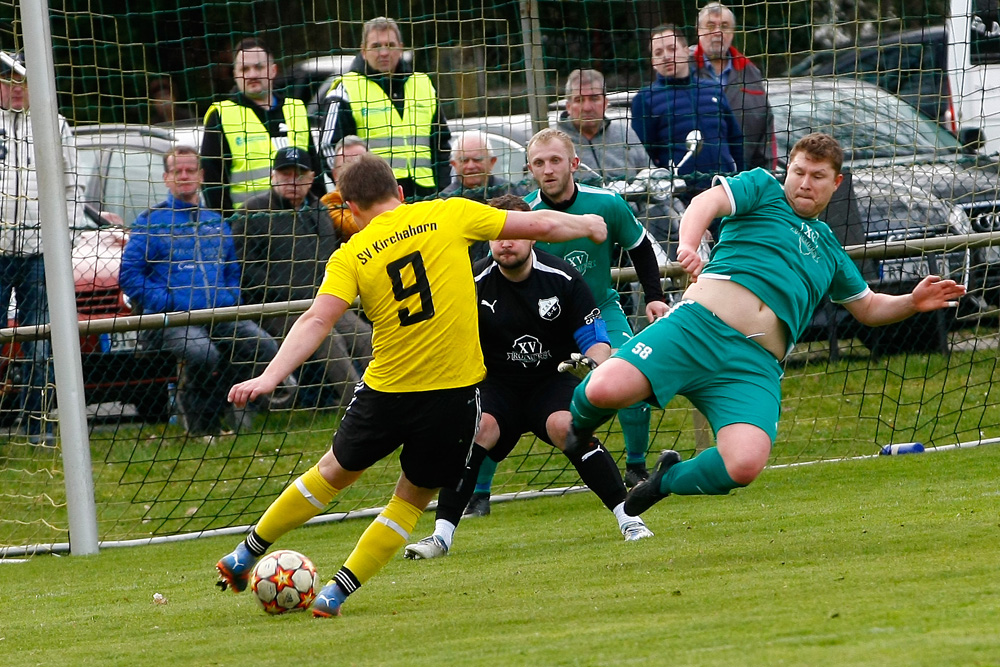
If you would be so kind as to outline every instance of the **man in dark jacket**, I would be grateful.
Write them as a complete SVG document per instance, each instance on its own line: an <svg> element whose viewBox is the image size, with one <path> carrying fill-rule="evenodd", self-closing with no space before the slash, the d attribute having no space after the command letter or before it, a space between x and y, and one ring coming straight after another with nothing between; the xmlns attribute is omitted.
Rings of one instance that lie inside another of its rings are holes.
<svg viewBox="0 0 1000 667"><path fill-rule="evenodd" d="M327 209L309 190L315 176L308 152L296 147L287 147L277 151L271 177L272 189L249 198L243 208L231 220L237 255L243 267L241 284L245 303L272 303L312 299L323 279L326 262L340 243ZM325 379L336 388L341 406L345 407L350 400L354 386L360 379L359 369L354 366L355 358L362 372L371 358L371 327L353 311L347 311L313 357L315 361L323 363ZM299 316L297 312L264 319L261 326L280 342Z"/></svg>
<svg viewBox="0 0 1000 667"><path fill-rule="evenodd" d="M773 171L776 161L776 146L774 134L774 118L767 97L762 73L750 60L732 45L736 24L734 13L719 2L711 2L701 9L698 16L698 42L692 51L694 59L695 77L719 82L724 88L728 102L739 124L744 136L744 156L747 169L761 167Z"/></svg>
<svg viewBox="0 0 1000 667"><path fill-rule="evenodd" d="M426 197L435 195L450 179L449 153L450 133L445 116L438 103L436 90L426 74L413 71L412 66L402 58L404 46L400 29L393 19L379 17L364 23L361 51L354 61L350 71L335 82L326 98L327 110L320 144L332 172L335 146L345 135L357 135L367 141L369 151L386 159L392 167L396 180L403 188L405 197Z"/></svg>
<svg viewBox="0 0 1000 667"><path fill-rule="evenodd" d="M512 183L492 173L498 159L490 149L488 137L485 132L478 130L469 130L456 134L452 142L450 163L455 173L455 177L441 193L443 197L460 196L485 203L487 200L509 194L520 196L527 194L528 189L522 185Z"/></svg>
<svg viewBox="0 0 1000 667"><path fill-rule="evenodd" d="M701 152L681 168L679 175L688 181L689 187L681 197L686 204L694 196L710 187L715 174L734 174L744 169L742 133L719 84L694 78L691 74L690 59L686 38L679 29L670 24L653 29L651 40L652 64L657 73L654 82L640 90L632 102L632 126L654 163L661 168L678 164L686 153L685 139L692 130L700 131L702 138Z"/></svg>
<svg viewBox="0 0 1000 667"><path fill-rule="evenodd" d="M218 213L201 207L200 190L203 176L196 149L189 147L176 147L164 156L164 180L169 192L166 200L136 217L122 257L119 280L122 289L144 313L160 313L229 307L240 305L240 270L229 226ZM244 412L229 414L228 389L232 382L252 375L255 362L268 363L277 352L277 343L251 320L238 320L165 328L155 333L153 342L174 353L183 364L183 373L177 398L189 435L214 436L223 432L223 418L230 418L232 427L242 427L253 415Z"/></svg>

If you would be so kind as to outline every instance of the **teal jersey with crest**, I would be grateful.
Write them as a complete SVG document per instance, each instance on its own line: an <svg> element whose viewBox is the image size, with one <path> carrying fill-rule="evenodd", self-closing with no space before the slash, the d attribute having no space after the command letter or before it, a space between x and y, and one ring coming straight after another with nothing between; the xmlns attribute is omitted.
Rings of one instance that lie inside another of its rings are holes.
<svg viewBox="0 0 1000 667"><path fill-rule="evenodd" d="M590 214L600 215L607 224L608 236L604 243L598 244L586 238L557 243L537 243L539 249L557 256L570 263L581 274L601 309L618 300L619 296L612 285L611 270L615 242L627 251L636 247L644 239L645 231L634 215L631 208L618 194L606 189L577 183L577 191L569 201L551 207L544 201L538 189L524 198L532 209L554 209L577 215Z"/></svg>
<svg viewBox="0 0 1000 667"><path fill-rule="evenodd" d="M733 213L722 220L717 243L699 279L717 279L730 280L747 288L761 299L790 330L789 346L797 341L823 297L828 294L834 303L846 303L865 297L870 290L860 272L826 223L798 216L787 202L782 184L768 171L758 168L732 177L715 177L715 183L723 186L729 197Z"/></svg>

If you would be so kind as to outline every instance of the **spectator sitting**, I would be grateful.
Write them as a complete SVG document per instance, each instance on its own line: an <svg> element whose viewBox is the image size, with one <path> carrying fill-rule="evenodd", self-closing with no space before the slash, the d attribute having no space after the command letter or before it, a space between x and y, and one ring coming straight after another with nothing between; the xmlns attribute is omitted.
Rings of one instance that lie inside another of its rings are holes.
<svg viewBox="0 0 1000 667"><path fill-rule="evenodd" d="M286 147L276 153L271 178L271 190L252 196L231 220L237 255L243 264L242 283L244 301L248 303L270 303L312 299L324 278L326 262L340 243L326 208L310 191L314 177L308 153L298 147ZM346 408L361 377L352 360L357 359L361 373L371 359L371 327L352 310L347 310L311 359L324 364L324 377L337 391L341 408ZM297 313L267 318L262 321L263 328L281 342L301 314Z"/></svg>
<svg viewBox="0 0 1000 667"><path fill-rule="evenodd" d="M635 132L630 128L626 119L609 119L604 115L608 105L603 74L595 69L578 69L572 71L567 80L565 91L566 110L560 114L556 127L564 132L573 140L582 163L597 172L604 183L619 180L633 180L640 170L650 167L650 159ZM586 180L586 172L577 171L577 175Z"/></svg>
<svg viewBox="0 0 1000 667"><path fill-rule="evenodd" d="M350 209L344 202L338 188L336 188L322 197L321 202L327 207L334 226L342 241L346 242L358 229ZM332 171L333 180L335 185L345 166L367 152L366 141L355 135L348 135L339 141L334 148L334 157Z"/></svg>
<svg viewBox="0 0 1000 667"><path fill-rule="evenodd" d="M510 182L492 173L498 158L492 154L486 133L478 130L460 132L452 140L450 163L455 174L451 182L440 194L445 197L460 196L485 203L489 199L509 194L520 196L527 194L527 188Z"/></svg>
<svg viewBox="0 0 1000 667"><path fill-rule="evenodd" d="M235 306L240 304L240 269L229 226L218 213L201 207L200 192L203 177L196 148L179 146L164 154L164 178L169 194L165 201L139 215L133 224L130 237L123 252L119 280L122 289L145 314ZM254 363L271 361L277 351L277 343L253 321L239 320L166 328L154 332L152 342L176 354L183 367L177 399L188 433L194 436L214 436L223 433L226 419L230 428L244 428L252 418L252 412L229 412L227 393L231 382L254 375Z"/></svg>

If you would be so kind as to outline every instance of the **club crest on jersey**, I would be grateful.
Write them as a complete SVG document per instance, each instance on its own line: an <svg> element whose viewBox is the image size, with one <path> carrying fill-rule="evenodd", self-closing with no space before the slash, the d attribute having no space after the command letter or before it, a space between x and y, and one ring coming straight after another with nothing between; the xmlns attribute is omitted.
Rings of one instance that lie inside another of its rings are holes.
<svg viewBox="0 0 1000 667"><path fill-rule="evenodd" d="M524 335L514 340L511 351L507 355L507 360L522 363L526 368L534 366L538 366L540 362L551 358L552 354L550 350L544 349L541 341L533 335Z"/></svg>
<svg viewBox="0 0 1000 667"><path fill-rule="evenodd" d="M586 251L580 250L575 250L565 255L563 259L571 264L576 270L582 274L585 274L588 268L592 268L594 265L590 260L589 255Z"/></svg>
<svg viewBox="0 0 1000 667"><path fill-rule="evenodd" d="M546 320L551 321L557 318L561 312L561 307L557 296L547 298L539 299L538 304L538 311L540 316Z"/></svg>

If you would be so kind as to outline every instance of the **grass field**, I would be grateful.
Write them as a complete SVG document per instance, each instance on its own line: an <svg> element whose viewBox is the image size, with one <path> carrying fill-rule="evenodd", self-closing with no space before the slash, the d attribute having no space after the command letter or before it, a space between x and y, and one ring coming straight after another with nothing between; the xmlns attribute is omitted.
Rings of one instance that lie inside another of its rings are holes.
<svg viewBox="0 0 1000 667"><path fill-rule="evenodd" d="M90 438L99 533L102 540L134 539L251 524L289 482L310 467L328 446L338 420L336 411L278 411L258 420L257 431L208 443L199 438L187 438L178 425L109 422L94 425ZM942 355L907 355L876 360L852 355L832 364L825 359L788 364L782 390L784 396L779 434L770 459L770 465L870 454L886 443L914 441L938 445L1000 436L1000 370L996 349L986 347ZM59 450L39 451L24 442L9 441L0 434L0 547L66 543L68 526L62 465ZM576 472L556 450L529 437L500 467L494 487L499 492L515 492L579 484ZM671 447L688 457L694 450L691 405L681 398L653 413L652 452ZM398 475L398 464L390 458L370 469L362 481L337 498L330 512L349 512L383 504ZM617 421L599 431L610 452L623 459L623 443Z"/></svg>
<svg viewBox="0 0 1000 667"><path fill-rule="evenodd" d="M655 538L632 544L623 543L610 516L589 493L495 505L492 516L467 522L460 528L451 557L415 563L397 558L347 602L342 619L315 620L304 614L267 618L248 594L236 596L213 589L215 559L232 548L235 538L221 538L105 551L92 557L39 556L26 563L0 562L0 660L10 665L442 665L563 665L648 664L681 665L1000 665L1000 585L996 568L1000 528L1000 446L977 449L766 470L757 482L726 497L669 498L646 513ZM296 530L278 544L311 555L326 578L341 564L368 521L351 521ZM431 532L434 517L424 516L414 539ZM153 593L162 593L168 603L154 604Z"/></svg>

